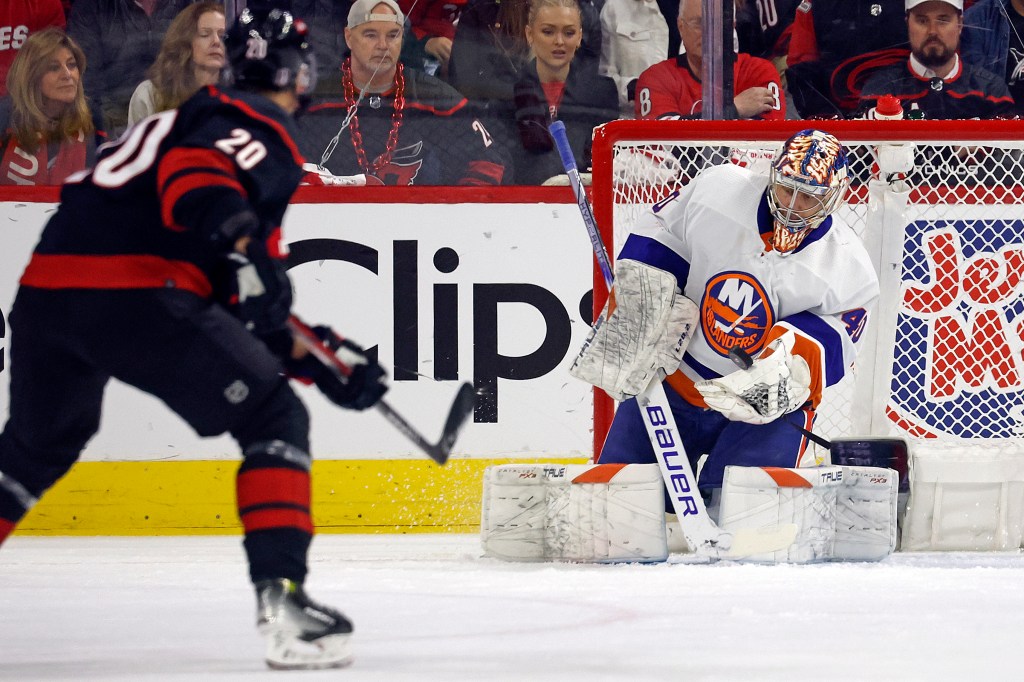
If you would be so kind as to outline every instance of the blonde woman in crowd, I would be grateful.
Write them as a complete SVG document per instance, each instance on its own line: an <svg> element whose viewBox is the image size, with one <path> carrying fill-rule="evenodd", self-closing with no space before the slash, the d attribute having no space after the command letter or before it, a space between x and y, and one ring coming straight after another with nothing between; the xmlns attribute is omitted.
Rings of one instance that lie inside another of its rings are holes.
<svg viewBox="0 0 1024 682"><path fill-rule="evenodd" d="M178 14L169 26L156 60L148 72L149 80L143 81L134 92L128 106L128 121L129 125L157 112L176 108L203 86L217 83L226 60L223 39L226 25L223 5L219 2L198 2L188 6Z"/></svg>
<svg viewBox="0 0 1024 682"><path fill-rule="evenodd" d="M579 53L583 40L582 15L576 0L531 0L525 35L534 57L525 65L514 87L514 119L520 143L515 150L515 183L525 185L542 183L547 179L564 173L560 158L548 132L549 124L558 119L565 124L570 145L580 169L590 169L591 141L594 127L618 117L618 95L612 79L599 75L596 60L579 60Z"/></svg>
<svg viewBox="0 0 1024 682"><path fill-rule="evenodd" d="M94 127L81 80L86 64L85 55L76 43L60 28L48 28L30 35L14 59L7 77L8 96L0 101L0 185L59 185L70 175L91 165L94 152Z"/></svg>

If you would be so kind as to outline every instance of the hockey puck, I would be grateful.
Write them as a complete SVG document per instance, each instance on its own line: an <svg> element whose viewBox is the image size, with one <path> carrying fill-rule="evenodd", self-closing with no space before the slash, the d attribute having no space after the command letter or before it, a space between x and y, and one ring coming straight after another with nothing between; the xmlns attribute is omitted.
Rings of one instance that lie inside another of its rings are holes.
<svg viewBox="0 0 1024 682"><path fill-rule="evenodd" d="M752 358L748 352L741 348L737 347L734 347L730 349L728 354L730 359L741 369L746 370L752 366L753 362Z"/></svg>

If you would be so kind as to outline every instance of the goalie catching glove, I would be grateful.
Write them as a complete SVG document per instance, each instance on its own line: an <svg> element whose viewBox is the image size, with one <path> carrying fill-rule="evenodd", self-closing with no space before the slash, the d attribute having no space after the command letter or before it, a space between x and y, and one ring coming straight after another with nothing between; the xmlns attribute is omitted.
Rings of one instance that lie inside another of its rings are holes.
<svg viewBox="0 0 1024 682"><path fill-rule="evenodd" d="M599 322L593 329L569 371L572 376L603 389L614 399L620 401L641 394L653 380L661 380L678 369L699 314L695 303L682 295L672 274L635 260L621 259L615 265L615 281L614 288Z"/></svg>
<svg viewBox="0 0 1024 682"><path fill-rule="evenodd" d="M697 382L695 386L709 407L718 411L731 420L757 424L766 424L785 414L799 409L809 399L811 380L809 366L803 358L792 353L796 335L788 330L755 359L749 369L736 371L720 378Z"/></svg>
<svg viewBox="0 0 1024 682"><path fill-rule="evenodd" d="M347 376L340 375L309 352L300 359L289 359L284 362L289 376L308 384L314 384L326 397L339 406L347 409L364 410L376 404L389 388L383 383L387 373L378 363L370 361L363 348L349 340L341 337L328 326L316 326L311 329L330 350L334 352L350 372Z"/></svg>

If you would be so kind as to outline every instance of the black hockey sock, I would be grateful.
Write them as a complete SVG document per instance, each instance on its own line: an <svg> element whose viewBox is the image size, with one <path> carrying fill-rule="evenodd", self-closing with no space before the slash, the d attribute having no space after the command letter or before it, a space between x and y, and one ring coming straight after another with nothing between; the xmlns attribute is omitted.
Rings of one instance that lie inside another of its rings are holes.
<svg viewBox="0 0 1024 682"><path fill-rule="evenodd" d="M313 527L310 511L310 455L281 441L252 444L245 452L245 459L237 475L237 503L246 538L244 544L249 560L251 577L254 582L276 578L286 578L302 583L306 574L306 554L312 537Z"/></svg>

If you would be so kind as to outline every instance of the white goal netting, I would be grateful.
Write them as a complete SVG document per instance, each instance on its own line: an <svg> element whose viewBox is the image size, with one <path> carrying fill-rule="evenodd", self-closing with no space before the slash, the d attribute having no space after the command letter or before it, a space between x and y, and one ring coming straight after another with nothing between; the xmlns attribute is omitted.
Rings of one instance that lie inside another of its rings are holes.
<svg viewBox="0 0 1024 682"><path fill-rule="evenodd" d="M850 193L838 213L862 237L877 267L883 295L866 331L854 376L827 390L815 430L824 436L902 436L915 439L999 440L1024 438L1024 137L1021 122L937 121L783 122L617 121L597 129L594 146L593 190L596 218L617 252L637 215L710 165L731 162L767 169L768 160L791 133L814 125L837 135L849 148L853 180ZM876 161L877 150L884 145L912 145L913 169L904 177L879 177Z"/></svg>

